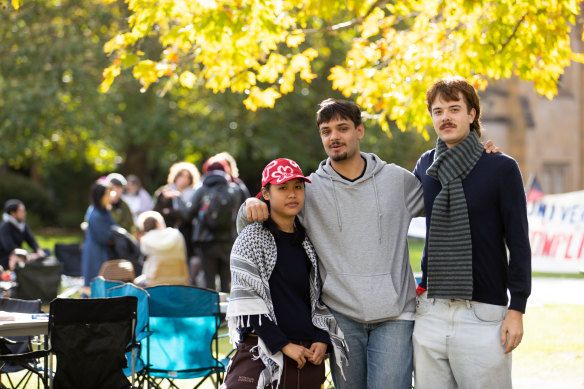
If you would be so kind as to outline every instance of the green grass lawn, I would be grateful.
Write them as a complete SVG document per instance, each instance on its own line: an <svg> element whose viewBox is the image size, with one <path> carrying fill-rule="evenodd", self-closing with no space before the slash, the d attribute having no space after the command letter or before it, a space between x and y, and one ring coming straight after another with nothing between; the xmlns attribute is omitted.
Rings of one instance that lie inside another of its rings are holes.
<svg viewBox="0 0 584 389"><path fill-rule="evenodd" d="M53 231L41 232L35 232L35 237L37 241L42 248L47 248L54 252L54 247L56 243L64 244L81 242L83 239L83 235L81 232L77 233L63 232Z"/></svg>
<svg viewBox="0 0 584 389"><path fill-rule="evenodd" d="M411 268L414 273L421 273L421 260L423 252L425 241L424 239L414 238L410 238L408 239L410 262Z"/></svg>
<svg viewBox="0 0 584 389"><path fill-rule="evenodd" d="M70 243L81 242L83 239L83 235L81 232L77 233L66 233L51 231L37 233L35 235L41 247L53 250L56 243ZM420 273L421 271L420 263L424 247L424 239L414 238L408 238L410 262L413 273ZM548 273L534 272L533 277L549 277L572 278L584 278L584 275L580 274L570 274Z"/></svg>

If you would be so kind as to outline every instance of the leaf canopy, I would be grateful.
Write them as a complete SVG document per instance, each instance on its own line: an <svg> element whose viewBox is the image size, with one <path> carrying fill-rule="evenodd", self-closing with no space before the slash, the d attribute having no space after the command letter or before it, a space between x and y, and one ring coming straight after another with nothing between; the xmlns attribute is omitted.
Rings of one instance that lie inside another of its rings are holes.
<svg viewBox="0 0 584 389"><path fill-rule="evenodd" d="M163 83L165 88L193 88L200 84L216 93L228 90L245 95L244 105L251 110L274 106L277 100L294 89L298 79L307 84L317 77L327 77L344 96L353 98L389 132L393 120L401 131L414 129L428 138L426 127L430 123L424 100L425 91L437 79L446 75L459 75L468 79L477 89L482 90L492 81L513 76L532 82L539 93L551 99L557 92L557 80L572 60L583 62L583 55L572 51L570 44L571 30L581 9L581 0L397 0L393 1L321 0L126 0L130 14L127 25L104 46L112 62L105 70L101 90L106 92L123 69L130 68L145 90L154 83ZM343 32L347 43L345 60L318 75L312 70L313 62L327 47L310 46L309 36L319 34L338 34ZM143 40L153 37L161 43L163 50L158 54L142 52Z"/></svg>

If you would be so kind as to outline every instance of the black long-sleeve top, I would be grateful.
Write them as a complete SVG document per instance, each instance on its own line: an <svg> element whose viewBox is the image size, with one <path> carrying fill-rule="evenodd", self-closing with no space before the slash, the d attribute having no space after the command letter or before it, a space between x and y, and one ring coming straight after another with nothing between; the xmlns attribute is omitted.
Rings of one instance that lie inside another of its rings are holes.
<svg viewBox="0 0 584 389"><path fill-rule="evenodd" d="M250 320L251 328L240 329L243 337L253 331L261 338L272 353L278 352L292 340L308 340L312 342L322 342L330 345L330 339L327 332L316 327L312 324L309 285L310 261L301 244L294 242L294 234L281 232L276 239L277 253L277 260L269 281L270 292L277 322L277 325L265 316L251 315Z"/></svg>

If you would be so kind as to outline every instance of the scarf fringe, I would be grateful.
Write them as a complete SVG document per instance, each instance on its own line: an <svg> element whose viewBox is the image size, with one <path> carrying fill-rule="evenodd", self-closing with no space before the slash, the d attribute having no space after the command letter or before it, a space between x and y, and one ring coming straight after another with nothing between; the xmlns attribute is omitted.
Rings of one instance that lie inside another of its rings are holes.
<svg viewBox="0 0 584 389"><path fill-rule="evenodd" d="M231 257L232 288L228 310L228 321L230 341L235 345L239 340L239 333L238 328L250 327L250 315L260 315L260 326L263 315L276 324L277 324L269 288L269 280L277 259L276 243L271 233L258 222L247 226L240 234L233 247ZM330 311L320 300L321 287L318 272L318 260L315 250L310 241L306 237L302 245L312 265L310 273L310 304L312 311L312 321L315 326L329 333L335 356L335 360L344 379L343 365L347 367L349 363L348 356L349 350L343 334ZM260 337L258 341L257 354L266 367L259 376L258 389L264 388L264 386L277 387L281 378L283 356L282 351L272 355ZM258 307L267 308L268 313L258 311ZM234 314L230 316L230 309Z"/></svg>

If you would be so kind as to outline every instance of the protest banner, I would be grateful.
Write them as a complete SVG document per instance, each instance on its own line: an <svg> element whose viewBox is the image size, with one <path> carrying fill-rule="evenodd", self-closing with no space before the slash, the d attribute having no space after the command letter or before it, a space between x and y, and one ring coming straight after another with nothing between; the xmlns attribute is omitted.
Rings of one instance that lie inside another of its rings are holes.
<svg viewBox="0 0 584 389"><path fill-rule="evenodd" d="M584 190L562 194L546 195L533 202L528 202L527 207L530 239L532 252L532 270L538 272L573 273L579 273L584 267Z"/></svg>

